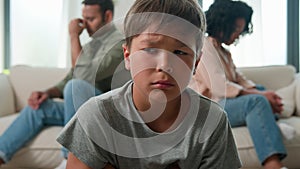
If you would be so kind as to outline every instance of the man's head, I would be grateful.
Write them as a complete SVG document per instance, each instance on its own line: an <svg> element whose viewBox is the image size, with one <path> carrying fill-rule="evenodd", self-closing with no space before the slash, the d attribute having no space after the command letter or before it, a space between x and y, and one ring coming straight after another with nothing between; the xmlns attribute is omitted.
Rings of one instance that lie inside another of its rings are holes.
<svg viewBox="0 0 300 169"><path fill-rule="evenodd" d="M112 21L113 17L114 7L112 0L85 0L81 3L84 5L82 10L82 14L84 21L84 23L90 36L93 34L103 26L108 23Z"/></svg>
<svg viewBox="0 0 300 169"><path fill-rule="evenodd" d="M130 69L134 83L135 94L140 92L140 95L149 96L153 91L164 92L167 100L171 100L179 96L181 92L188 84L199 57L202 45L203 34L205 30L205 19L204 14L197 3L193 0L141 0L136 0L126 16L124 24L124 28L126 40L124 47L124 55L126 68Z"/></svg>

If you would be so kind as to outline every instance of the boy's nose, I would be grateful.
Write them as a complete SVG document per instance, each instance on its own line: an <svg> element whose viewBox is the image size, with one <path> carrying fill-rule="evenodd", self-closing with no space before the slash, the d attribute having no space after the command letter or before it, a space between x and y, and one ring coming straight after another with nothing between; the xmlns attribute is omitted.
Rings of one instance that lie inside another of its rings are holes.
<svg viewBox="0 0 300 169"><path fill-rule="evenodd" d="M157 67L158 71L163 71L168 73L172 73L173 71L172 64L171 66L171 61L172 57L170 52L166 51L161 51L160 50L158 59L157 63Z"/></svg>

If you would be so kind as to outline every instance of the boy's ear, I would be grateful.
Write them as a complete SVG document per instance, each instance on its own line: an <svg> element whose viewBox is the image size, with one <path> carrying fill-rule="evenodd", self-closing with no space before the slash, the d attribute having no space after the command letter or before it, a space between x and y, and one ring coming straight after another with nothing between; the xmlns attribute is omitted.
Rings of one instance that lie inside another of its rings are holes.
<svg viewBox="0 0 300 169"><path fill-rule="evenodd" d="M104 15L103 21L104 19L105 23L110 23L113 19L113 14L111 10L107 10Z"/></svg>
<svg viewBox="0 0 300 169"><path fill-rule="evenodd" d="M125 44L122 45L123 48L123 52L125 64L125 68L128 70L130 70L130 56L129 58L130 54L129 49L127 45Z"/></svg>

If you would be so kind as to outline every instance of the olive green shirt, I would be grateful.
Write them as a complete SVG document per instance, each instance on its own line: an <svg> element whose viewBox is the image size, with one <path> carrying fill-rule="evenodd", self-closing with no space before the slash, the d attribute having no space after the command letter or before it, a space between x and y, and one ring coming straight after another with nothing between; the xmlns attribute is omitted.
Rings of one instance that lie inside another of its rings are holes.
<svg viewBox="0 0 300 169"><path fill-rule="evenodd" d="M85 80L94 86L102 92L110 91L111 87L111 83L112 77L117 67L120 65L120 70L127 72L125 69L123 61L123 52L122 45L124 42L124 38L122 34L118 31L114 25L113 25L110 30L100 36L93 38L93 40L85 45L84 45L75 67L70 70L66 77L55 86L63 93L63 90L67 82L73 78Z"/></svg>

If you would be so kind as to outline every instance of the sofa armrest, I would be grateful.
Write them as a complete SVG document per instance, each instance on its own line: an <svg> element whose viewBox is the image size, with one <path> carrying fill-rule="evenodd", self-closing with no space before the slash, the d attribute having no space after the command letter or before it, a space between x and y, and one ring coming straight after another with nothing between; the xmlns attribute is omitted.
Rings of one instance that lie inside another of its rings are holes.
<svg viewBox="0 0 300 169"><path fill-rule="evenodd" d="M295 91L295 100L296 108L295 115L300 117L300 73L297 73L295 77L296 88Z"/></svg>
<svg viewBox="0 0 300 169"><path fill-rule="evenodd" d="M4 74L0 74L0 94L1 98L0 105L0 117L8 115L15 113L15 106L14 93L10 82L8 76Z"/></svg>

